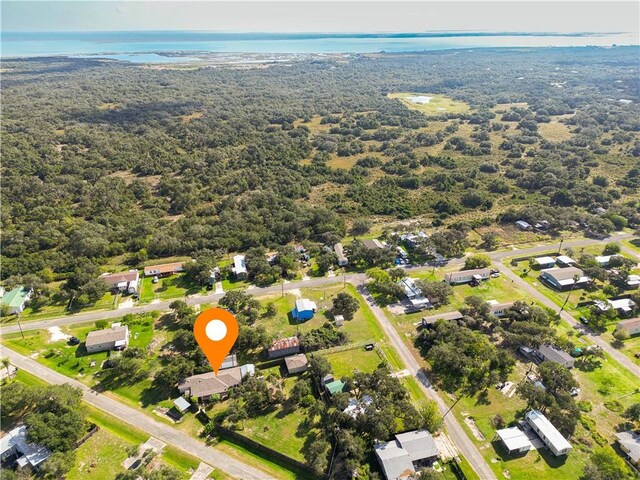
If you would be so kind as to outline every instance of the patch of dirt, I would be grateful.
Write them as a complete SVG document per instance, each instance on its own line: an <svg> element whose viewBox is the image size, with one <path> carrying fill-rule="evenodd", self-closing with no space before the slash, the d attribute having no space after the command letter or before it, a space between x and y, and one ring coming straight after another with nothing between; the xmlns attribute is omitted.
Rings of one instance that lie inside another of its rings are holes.
<svg viewBox="0 0 640 480"><path fill-rule="evenodd" d="M51 336L49 341L50 343L64 340L64 341L68 340L71 336L61 331L60 327L56 326L48 328L48 330Z"/></svg>
<svg viewBox="0 0 640 480"><path fill-rule="evenodd" d="M465 417L464 421L472 432L474 436L477 440L482 441L486 440L485 436L482 433L478 428L475 422L475 420L471 417Z"/></svg>

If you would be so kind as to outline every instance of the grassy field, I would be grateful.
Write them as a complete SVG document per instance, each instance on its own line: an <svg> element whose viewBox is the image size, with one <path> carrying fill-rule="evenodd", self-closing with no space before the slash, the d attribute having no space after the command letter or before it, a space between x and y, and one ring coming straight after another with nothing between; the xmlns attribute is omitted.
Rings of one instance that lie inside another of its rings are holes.
<svg viewBox="0 0 640 480"><path fill-rule="evenodd" d="M462 113L470 111L469 105L463 102L454 100L443 95L434 94L399 92L388 94L388 98L397 99L406 106L411 109L417 110L428 115L439 115L451 113ZM431 97L428 103L415 103L408 98L418 96L424 97L426 96Z"/></svg>
<svg viewBox="0 0 640 480"><path fill-rule="evenodd" d="M551 142L560 142L568 140L572 137L572 134L569 127L565 124L554 120L548 123L542 123L538 124L538 130L541 135L547 140Z"/></svg>
<svg viewBox="0 0 640 480"><path fill-rule="evenodd" d="M640 238L634 238L629 240L624 240L620 243L622 243L626 246L639 253L640 253Z"/></svg>
<svg viewBox="0 0 640 480"><path fill-rule="evenodd" d="M367 351L364 348L360 347L358 348L331 353L324 355L331 365L335 378L341 378L344 376L351 376L356 371L371 373L377 369L377 367L386 363L375 350Z"/></svg>

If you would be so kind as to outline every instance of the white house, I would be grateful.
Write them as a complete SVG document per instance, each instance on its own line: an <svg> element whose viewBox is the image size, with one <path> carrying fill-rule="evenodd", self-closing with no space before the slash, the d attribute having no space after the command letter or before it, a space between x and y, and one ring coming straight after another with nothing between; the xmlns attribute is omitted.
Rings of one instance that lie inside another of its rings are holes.
<svg viewBox="0 0 640 480"><path fill-rule="evenodd" d="M616 254L613 255L599 256L594 257L596 262L602 267L607 267L609 264L612 258L620 256Z"/></svg>
<svg viewBox="0 0 640 480"><path fill-rule="evenodd" d="M347 266L349 263L347 256L344 253L344 248L342 244L341 243L337 243L334 247L334 251L336 255L338 264L340 266Z"/></svg>
<svg viewBox="0 0 640 480"><path fill-rule="evenodd" d="M554 267L556 260L552 257L548 256L544 256L542 257L538 257L534 259L534 263L541 269L546 269Z"/></svg>
<svg viewBox="0 0 640 480"><path fill-rule="evenodd" d="M412 478L420 466L431 463L437 459L439 455L439 450L430 433L424 429L419 431L412 431L396 435L395 440L385 443L380 443L375 445L375 453L379 463L387 480L395 480Z"/></svg>
<svg viewBox="0 0 640 480"><path fill-rule="evenodd" d="M620 314L624 315L629 314L633 311L637 304L632 300L628 298L624 298L622 299L607 299L606 301L598 300L594 302L594 304L599 312L605 312L611 309L615 310Z"/></svg>
<svg viewBox="0 0 640 480"><path fill-rule="evenodd" d="M553 454L555 456L559 456L567 454L572 448L568 442L564 437L546 417L539 411L535 410L531 410L524 416L527 423L540 438Z"/></svg>
<svg viewBox="0 0 640 480"><path fill-rule="evenodd" d="M526 434L517 427L512 427L499 430L495 432L507 450L509 454L516 452L517 453L522 453L527 452L533 448L533 446Z"/></svg>
<svg viewBox="0 0 640 480"><path fill-rule="evenodd" d="M100 277L109 285L110 289L113 289L131 294L135 293L138 289L139 285L139 274L138 270L133 269L126 272L122 272L109 274L105 274Z"/></svg>
<svg viewBox="0 0 640 480"><path fill-rule="evenodd" d="M398 280L398 285L402 287L408 299L413 307L418 308L432 308L433 306L429 300L429 299L424 296L422 292L415 283L414 279L409 277L405 277L399 281Z"/></svg>
<svg viewBox="0 0 640 480"><path fill-rule="evenodd" d="M9 432L0 439L0 457L4 463L8 458L15 458L15 462L19 468L30 467L28 468L37 469L41 463L51 456L51 452L45 447L27 442L27 425L20 425Z"/></svg>
<svg viewBox="0 0 640 480"><path fill-rule="evenodd" d="M445 275L445 280L450 284L458 284L469 283L473 281L477 281L486 280L490 278L491 272L489 268L483 268L481 269L466 270L455 272L449 273Z"/></svg>
<svg viewBox="0 0 640 480"><path fill-rule="evenodd" d="M114 324L111 328L89 332L86 338L85 345L87 352L91 353L114 350L122 350L128 347L129 341L129 330L127 325Z"/></svg>
<svg viewBox="0 0 640 480"><path fill-rule="evenodd" d="M559 266L562 267L569 267L575 265L576 265L577 262L570 257L565 255L560 255L556 257L556 261Z"/></svg>
<svg viewBox="0 0 640 480"><path fill-rule="evenodd" d="M247 270L245 260L245 255L237 255L233 257L233 265L231 269L236 279L242 279L247 277Z"/></svg>

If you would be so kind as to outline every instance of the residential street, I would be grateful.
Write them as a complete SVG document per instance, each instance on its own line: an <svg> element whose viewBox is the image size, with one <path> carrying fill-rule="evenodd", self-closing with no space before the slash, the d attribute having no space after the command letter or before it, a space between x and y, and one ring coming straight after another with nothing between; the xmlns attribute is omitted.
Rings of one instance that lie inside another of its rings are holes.
<svg viewBox="0 0 640 480"><path fill-rule="evenodd" d="M581 324L566 311L561 312L561 318L574 327L577 325L584 335L605 351L616 361L636 376L640 377L640 368L632 360L612 346L598 335L594 334L589 328ZM495 265L500 272L509 278L520 287L539 302L555 311L560 310L557 305L531 285L522 279L500 261L496 260Z"/></svg>
<svg viewBox="0 0 640 480"><path fill-rule="evenodd" d="M68 383L83 390L83 399L91 405L137 428L162 441L198 458L204 462L223 470L231 476L245 480L267 480L272 478L267 474L243 463L228 455L208 446L173 427L154 420L146 415L111 398L96 392L83 384L56 372L6 347L2 347L2 357L8 357L13 365L36 376L49 383L56 384Z"/></svg>
<svg viewBox="0 0 640 480"><path fill-rule="evenodd" d="M364 285L358 285L358 291L366 301L408 370L417 380L427 397L437 402L440 413L445 414L449 408L440 397L429 381L411 352L384 313L382 309L373 302L371 296ZM480 453L464 431L452 413L443 417L447 432L459 450L482 480L497 479L489 467Z"/></svg>
<svg viewBox="0 0 640 480"><path fill-rule="evenodd" d="M172 299L151 304L141 305L123 309L94 311L85 313L71 314L45 320L22 321L22 330L26 331L31 330L45 329L54 326L59 326L121 317L129 313L142 313L156 310L160 311L168 309L171 302L177 299ZM355 284L361 283L366 277L361 273L352 273L341 276L313 278L265 287L250 286L246 292L256 295L260 295L311 287L318 287L345 281ZM495 261L514 256L527 255L552 251L558 247L560 243L539 245L523 249L505 250L490 252L487 254ZM630 234L617 234L602 240L588 239L571 240L563 242L563 248L584 246L596 243L604 243L634 237ZM225 293L211 293L211 294L187 297L186 302L190 305L196 305L206 303L216 303ZM0 326L0 335L10 333L19 332L19 326L15 323ZM407 268L408 272L417 272L433 269L432 265ZM465 258L457 258L449 261L448 265L454 265L463 263ZM623 246L623 250L638 257L637 253Z"/></svg>

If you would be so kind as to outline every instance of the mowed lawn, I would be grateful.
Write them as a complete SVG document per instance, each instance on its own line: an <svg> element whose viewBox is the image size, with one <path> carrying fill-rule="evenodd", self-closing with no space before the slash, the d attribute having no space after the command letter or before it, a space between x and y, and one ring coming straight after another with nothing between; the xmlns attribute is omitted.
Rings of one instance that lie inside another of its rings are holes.
<svg viewBox="0 0 640 480"><path fill-rule="evenodd" d="M98 480L112 480L116 475L124 470L122 463L128 456L127 451L133 445L128 443L104 429L100 429L86 442L76 449L76 459L74 467L69 472L66 476L66 480L83 480L87 478Z"/></svg>
<svg viewBox="0 0 640 480"><path fill-rule="evenodd" d="M366 351L362 346L357 348L325 354L322 355L328 360L332 367L333 373L335 378L341 378L344 376L351 376L356 372L373 373L379 366L387 364L375 350Z"/></svg>
<svg viewBox="0 0 640 480"><path fill-rule="evenodd" d="M355 343L368 341L379 342L384 340L384 334L373 315L364 301L351 284L345 286L340 283L322 288L304 288L300 290L299 295L289 292L284 297L278 296L263 297L259 300L265 305L273 301L278 312L272 317L259 319L255 324L264 326L269 333L276 337L282 337L293 336L320 327L326 322L333 322L333 318L330 312L333 298L340 292L345 292L357 298L360 303L360 307L352 320L346 320L340 329L348 334L350 342ZM316 302L318 310L312 319L298 323L291 318L290 313L294 306L297 298L305 298Z"/></svg>

